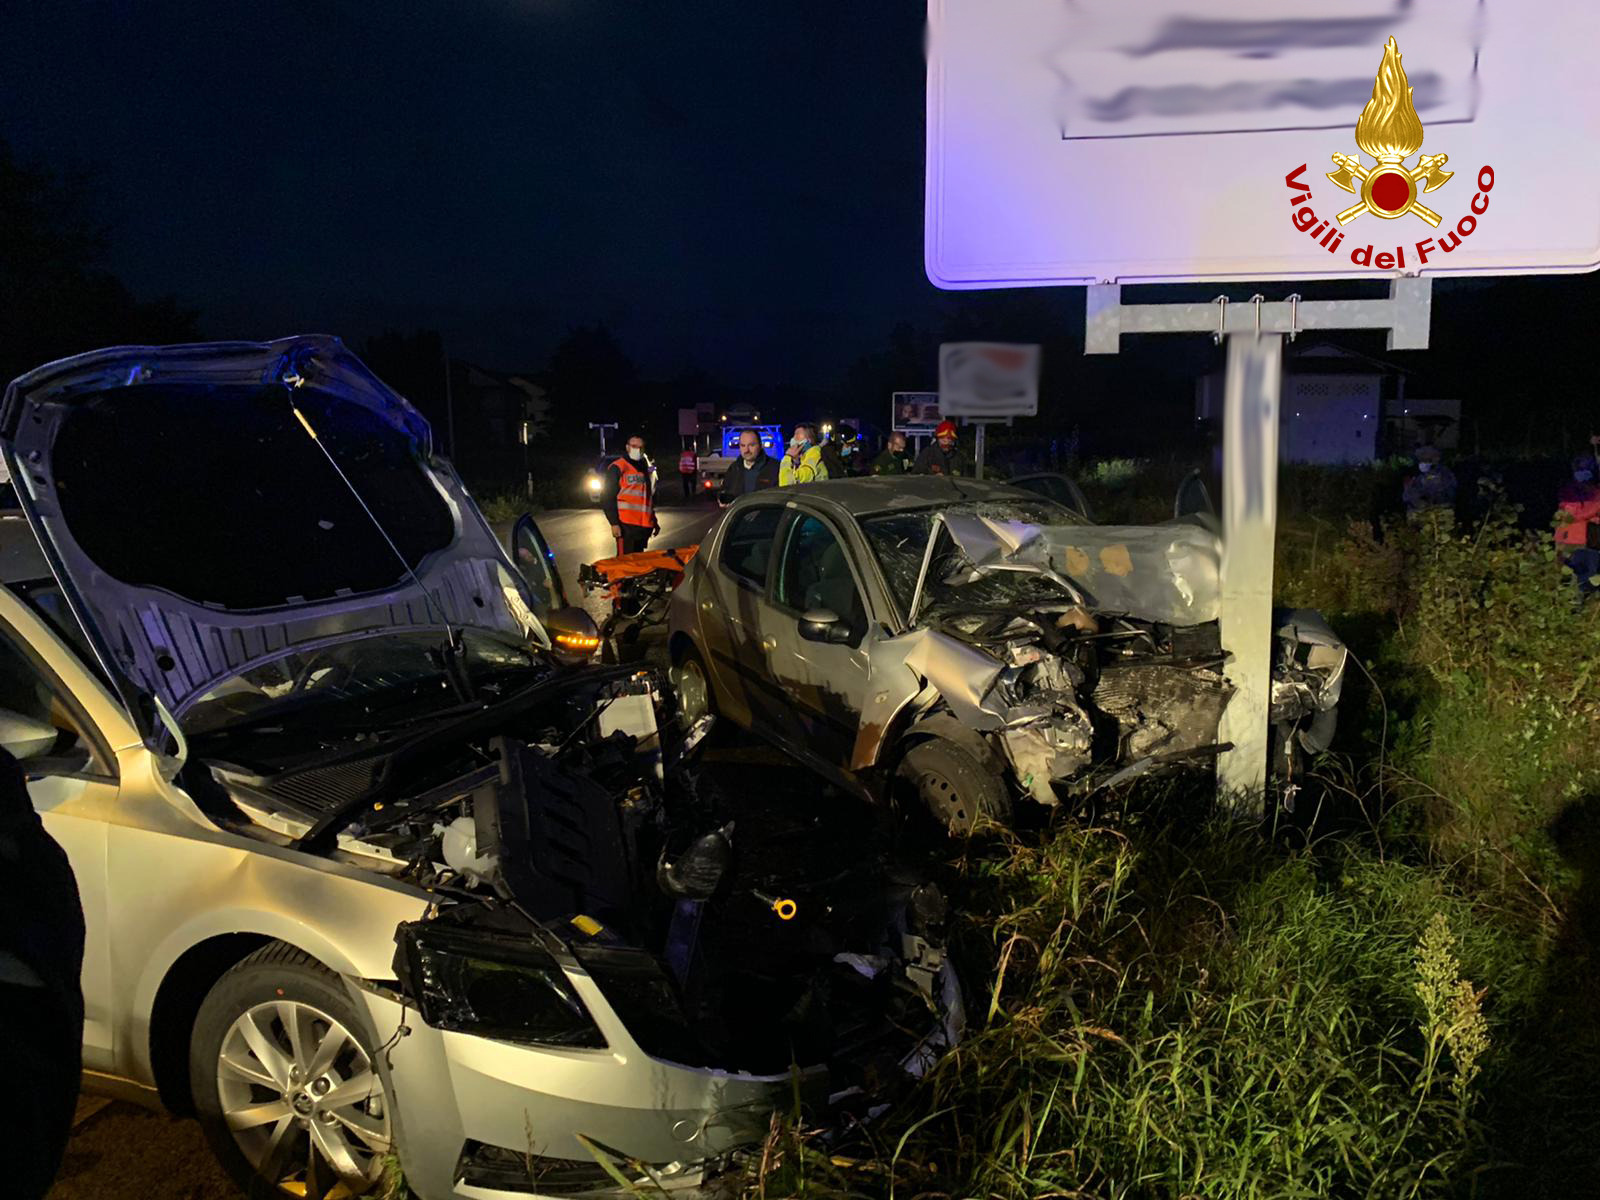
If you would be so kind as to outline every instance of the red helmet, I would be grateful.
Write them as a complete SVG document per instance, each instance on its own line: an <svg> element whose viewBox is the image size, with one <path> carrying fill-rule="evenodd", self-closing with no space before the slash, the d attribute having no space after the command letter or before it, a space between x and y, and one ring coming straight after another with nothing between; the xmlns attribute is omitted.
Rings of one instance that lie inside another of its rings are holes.
<svg viewBox="0 0 1600 1200"><path fill-rule="evenodd" d="M953 438L958 436L958 428L955 422L948 420L942 420L934 430L934 436L936 439L948 436Z"/></svg>

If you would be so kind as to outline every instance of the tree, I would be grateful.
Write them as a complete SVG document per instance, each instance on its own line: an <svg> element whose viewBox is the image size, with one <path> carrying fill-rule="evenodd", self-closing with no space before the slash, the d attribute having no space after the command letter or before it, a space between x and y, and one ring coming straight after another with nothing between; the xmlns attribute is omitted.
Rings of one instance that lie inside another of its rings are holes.
<svg viewBox="0 0 1600 1200"><path fill-rule="evenodd" d="M592 436L587 429L588 422L618 422L618 434L623 436L645 420L636 366L604 323L573 327L553 352L543 381L550 397L553 435L563 443L575 445Z"/></svg>
<svg viewBox="0 0 1600 1200"><path fill-rule="evenodd" d="M95 217L86 199L97 192L85 174L62 176L46 168L20 162L0 138L0 301L6 309L0 324L0 384L55 358L116 344L161 344L196 340L196 314L169 297L141 303L103 266L108 238L105 228Z"/></svg>

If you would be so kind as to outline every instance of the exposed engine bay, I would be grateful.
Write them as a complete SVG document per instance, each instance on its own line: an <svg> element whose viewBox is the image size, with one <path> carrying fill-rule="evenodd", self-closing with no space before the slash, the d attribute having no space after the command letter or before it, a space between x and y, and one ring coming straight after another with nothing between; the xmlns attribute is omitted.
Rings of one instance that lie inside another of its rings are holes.
<svg viewBox="0 0 1600 1200"><path fill-rule="evenodd" d="M445 715L393 737L348 744L320 734L285 752L293 731L232 731L197 740L185 784L214 817L258 838L329 856L428 890L437 900L428 919L399 927L395 977L429 1024L542 1045L606 1045L571 981L587 974L644 1053L682 1065L755 1073L827 1066L829 1091L879 1099L893 1082L915 1077L962 1033L961 993L944 950L946 903L938 888L850 809L848 839L811 780L805 805L773 788L773 767L698 761L709 718L686 732L674 726L655 673L621 667L556 673L466 714Z"/></svg>
<svg viewBox="0 0 1600 1200"><path fill-rule="evenodd" d="M947 711L962 728L986 740L997 762L1008 764L1018 792L1050 806L1157 772L1211 767L1226 746L1219 741L1220 721L1233 693L1219 622L1221 542L1205 522L1176 521L1154 526L1043 525L1034 502L1008 500L947 508L931 519L926 514L885 514L862 524L888 575L914 615L915 628L874 648L875 656L897 656L924 685L921 701L929 712ZM1275 780L1289 804L1302 756L1329 747L1348 651L1316 613L1294 610L1275 613L1271 720Z"/></svg>
<svg viewBox="0 0 1600 1200"><path fill-rule="evenodd" d="M930 615L929 632L981 651L994 668L963 673L964 687L947 675L938 679L943 701L967 727L986 732L1012 767L1020 791L1048 805L1160 770L1210 765L1225 746L1218 743L1218 725L1234 689L1227 679L1218 623L1182 626L1094 612L1081 603L1058 603L1018 609L948 610ZM1275 652L1272 718L1280 768L1291 767L1298 751L1324 750L1331 739L1346 651L1312 613L1281 614Z"/></svg>

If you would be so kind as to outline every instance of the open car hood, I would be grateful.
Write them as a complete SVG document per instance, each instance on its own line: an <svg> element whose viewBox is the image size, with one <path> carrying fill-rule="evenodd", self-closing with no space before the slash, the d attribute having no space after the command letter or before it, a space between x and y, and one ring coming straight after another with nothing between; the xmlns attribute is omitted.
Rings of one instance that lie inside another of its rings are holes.
<svg viewBox="0 0 1600 1200"><path fill-rule="evenodd" d="M1092 610L1178 626L1193 626L1218 619L1220 596L1221 538L1210 524L1198 519L1181 519L1148 526L1058 525L1042 526L955 512L946 514L945 523L954 540L980 573L1016 571L1061 575L1078 589Z"/></svg>
<svg viewBox="0 0 1600 1200"><path fill-rule="evenodd" d="M548 643L522 581L451 467L433 457L429 425L333 337L305 336L269 342L109 348L48 364L10 383L0 409L0 446L21 504L74 613L148 739L157 732L156 698L175 715L227 678L286 653L382 632L472 626Z"/></svg>

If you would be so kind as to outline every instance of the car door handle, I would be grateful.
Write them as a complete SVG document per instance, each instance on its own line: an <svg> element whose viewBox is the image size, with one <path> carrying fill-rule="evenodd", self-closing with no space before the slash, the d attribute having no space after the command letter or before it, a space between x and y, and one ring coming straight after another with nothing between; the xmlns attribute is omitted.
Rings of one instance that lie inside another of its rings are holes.
<svg viewBox="0 0 1600 1200"><path fill-rule="evenodd" d="M778 643L776 638L771 636L763 638L761 644L765 650L771 652L777 649Z"/></svg>

